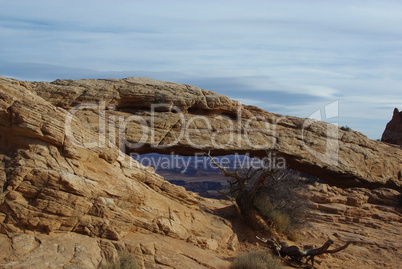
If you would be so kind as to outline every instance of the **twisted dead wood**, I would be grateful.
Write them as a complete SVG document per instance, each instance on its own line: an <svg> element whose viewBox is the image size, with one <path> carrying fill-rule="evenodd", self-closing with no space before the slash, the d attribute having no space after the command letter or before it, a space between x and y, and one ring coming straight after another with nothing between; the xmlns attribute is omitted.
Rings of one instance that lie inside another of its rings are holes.
<svg viewBox="0 0 402 269"><path fill-rule="evenodd" d="M344 245L338 248L331 250L327 250L334 242L331 240L329 240L320 247L319 248L311 249L304 250L295 245L289 246L286 242L282 242L278 243L275 239L267 239L256 236L257 239L263 242L268 243L274 248L276 253L281 257L289 256L292 260L296 260L300 262L302 258L307 258L305 264L307 264L310 260L313 267L314 265L314 260L315 256L318 256L324 254L332 254L341 251L345 249L349 246L351 242L348 242Z"/></svg>

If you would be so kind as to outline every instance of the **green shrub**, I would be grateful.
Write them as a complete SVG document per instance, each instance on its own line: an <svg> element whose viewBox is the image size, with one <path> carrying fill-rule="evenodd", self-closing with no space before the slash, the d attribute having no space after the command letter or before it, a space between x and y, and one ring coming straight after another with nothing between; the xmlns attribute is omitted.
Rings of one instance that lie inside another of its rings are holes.
<svg viewBox="0 0 402 269"><path fill-rule="evenodd" d="M140 269L140 267L136 260L135 256L131 253L125 252L119 252L118 255L119 261L113 264L109 264L102 267L102 269Z"/></svg>
<svg viewBox="0 0 402 269"><path fill-rule="evenodd" d="M250 251L252 252L242 254L235 259L230 268L233 269L267 269L265 268L272 269L278 269L283 268L281 264L276 258L272 257L269 253L262 251Z"/></svg>

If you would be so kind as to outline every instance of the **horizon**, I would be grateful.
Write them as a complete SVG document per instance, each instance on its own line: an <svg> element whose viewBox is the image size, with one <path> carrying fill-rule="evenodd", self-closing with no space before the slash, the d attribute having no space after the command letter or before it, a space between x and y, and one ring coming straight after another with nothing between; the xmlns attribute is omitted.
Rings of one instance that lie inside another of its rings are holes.
<svg viewBox="0 0 402 269"><path fill-rule="evenodd" d="M0 75L22 80L51 81L58 79L90 79L142 77L193 85L225 95L246 105L254 105L270 112L304 118L318 115L322 120L351 128L364 134L372 139L380 139L387 123L391 120L394 108L402 109L402 103L400 99L402 60L402 3L395 1L374 2L344 1L333 3L312 1L294 2L288 0L279 2L237 1L191 1L171 1L167 7L163 1L146 2L121 0L110 3L106 1L56 1L27 1L3 2L0 12L0 36L2 40L0 47ZM325 117L325 107L334 103L338 103L337 114Z"/></svg>

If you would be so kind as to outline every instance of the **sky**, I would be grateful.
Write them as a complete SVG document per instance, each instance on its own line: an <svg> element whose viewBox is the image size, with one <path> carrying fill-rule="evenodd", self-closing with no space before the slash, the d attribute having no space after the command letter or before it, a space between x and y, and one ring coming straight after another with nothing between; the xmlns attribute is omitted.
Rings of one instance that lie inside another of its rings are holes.
<svg viewBox="0 0 402 269"><path fill-rule="evenodd" d="M113 1L97 0L0 1L0 75L24 80L51 81L58 79L146 77L156 79L194 85L226 95L245 104L258 106L270 112L307 118L337 101L338 107L337 115L329 117L321 113L321 119L342 126L347 126L366 135L372 139L381 138L382 133L395 107L402 109L402 1L381 0L375 1L345 0L333 1L306 0L256 1L216 0L166 1L159 0L139 1L117 0Z"/></svg>

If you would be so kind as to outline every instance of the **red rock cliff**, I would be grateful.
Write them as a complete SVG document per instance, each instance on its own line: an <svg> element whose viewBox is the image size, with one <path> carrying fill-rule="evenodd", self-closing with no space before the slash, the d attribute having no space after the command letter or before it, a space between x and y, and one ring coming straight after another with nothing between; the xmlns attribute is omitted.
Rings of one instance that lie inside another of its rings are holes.
<svg viewBox="0 0 402 269"><path fill-rule="evenodd" d="M394 110L392 119L387 124L382 136L381 141L387 142L392 144L401 145L402 145L402 112L400 112L396 107Z"/></svg>

